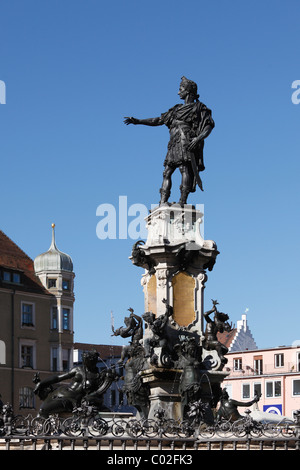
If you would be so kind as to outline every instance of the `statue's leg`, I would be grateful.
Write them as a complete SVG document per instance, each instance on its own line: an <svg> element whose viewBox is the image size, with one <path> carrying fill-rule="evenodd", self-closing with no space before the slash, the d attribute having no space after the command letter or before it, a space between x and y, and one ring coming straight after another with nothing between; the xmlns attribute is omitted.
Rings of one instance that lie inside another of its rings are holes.
<svg viewBox="0 0 300 470"><path fill-rule="evenodd" d="M172 184L171 176L175 170L175 167L166 166L164 171L163 174L163 179L162 186L160 190L161 196L160 204L166 203L168 200L170 196Z"/></svg>
<svg viewBox="0 0 300 470"><path fill-rule="evenodd" d="M193 177L191 165L187 163L188 164L184 164L179 167L182 176L182 180L180 188L181 194L181 195L179 203L182 205L186 204L188 196L191 191L193 182Z"/></svg>

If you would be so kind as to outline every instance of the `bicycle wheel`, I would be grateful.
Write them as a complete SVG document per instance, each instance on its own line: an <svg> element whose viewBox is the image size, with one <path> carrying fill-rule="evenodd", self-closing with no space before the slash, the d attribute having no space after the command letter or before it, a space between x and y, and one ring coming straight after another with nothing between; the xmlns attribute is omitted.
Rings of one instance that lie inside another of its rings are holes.
<svg viewBox="0 0 300 470"><path fill-rule="evenodd" d="M243 419L242 420L238 420L234 422L232 426L232 430L233 434L237 437L245 437L247 433L245 422Z"/></svg>
<svg viewBox="0 0 300 470"><path fill-rule="evenodd" d="M15 416L17 417L13 418L12 423L13 434L17 434L24 435L28 433L29 428L28 424L27 419L21 416Z"/></svg>
<svg viewBox="0 0 300 470"><path fill-rule="evenodd" d="M99 437L104 435L107 434L109 426L105 420L99 417L91 417L88 422L87 426L89 431L91 435L95 437Z"/></svg>
<svg viewBox="0 0 300 470"><path fill-rule="evenodd" d="M259 423L252 423L251 427L250 428L250 436L256 438L260 437L262 435L263 431L263 426Z"/></svg>
<svg viewBox="0 0 300 470"><path fill-rule="evenodd" d="M33 419L31 423L31 430L32 434L36 436L45 434L44 433L44 426L46 419L42 417L37 417Z"/></svg>
<svg viewBox="0 0 300 470"><path fill-rule="evenodd" d="M282 436L288 438L294 437L296 435L294 423L288 422L281 422L280 425L280 431Z"/></svg>
<svg viewBox="0 0 300 470"><path fill-rule="evenodd" d="M128 426L127 429L128 435L135 438L141 436L143 432L143 427L139 420L133 419L128 422Z"/></svg>
<svg viewBox="0 0 300 470"><path fill-rule="evenodd" d="M210 424L204 423L200 423L199 428L199 435L204 438L207 439L213 437L216 431L215 426Z"/></svg>
<svg viewBox="0 0 300 470"><path fill-rule="evenodd" d="M46 435L55 434L59 434L61 430L61 425L60 418L57 416L52 416L48 418L47 418L44 424L44 432Z"/></svg>
<svg viewBox="0 0 300 470"><path fill-rule="evenodd" d="M68 437L77 437L81 435L82 433L81 419L79 418L69 417L64 420L62 425L63 431Z"/></svg>
<svg viewBox="0 0 300 470"><path fill-rule="evenodd" d="M112 433L115 437L119 437L123 436L126 430L127 424L128 423L124 420L118 420L114 422L111 428Z"/></svg>
<svg viewBox="0 0 300 470"><path fill-rule="evenodd" d="M228 421L220 421L216 426L216 433L218 436L223 438L232 436L233 432L232 431L232 423L231 423Z"/></svg>
<svg viewBox="0 0 300 470"><path fill-rule="evenodd" d="M263 427L263 435L266 437L270 438L277 437L280 433L280 427L275 423L266 423Z"/></svg>

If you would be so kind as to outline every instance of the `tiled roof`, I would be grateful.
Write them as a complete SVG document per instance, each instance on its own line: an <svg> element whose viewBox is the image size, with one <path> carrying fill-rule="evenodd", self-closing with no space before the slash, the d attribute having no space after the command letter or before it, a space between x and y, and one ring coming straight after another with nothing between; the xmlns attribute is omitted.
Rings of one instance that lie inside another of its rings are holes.
<svg viewBox="0 0 300 470"><path fill-rule="evenodd" d="M13 286L18 290L49 295L51 295L44 287L37 276L35 275L33 261L31 258L2 231L0 229L0 267L10 270L18 272L21 274L21 284L14 284ZM12 287L12 284L5 283L0 277L0 286L5 287Z"/></svg>
<svg viewBox="0 0 300 470"><path fill-rule="evenodd" d="M233 328L230 332L217 333L217 335L218 341L229 349L232 342L237 332L237 328Z"/></svg>

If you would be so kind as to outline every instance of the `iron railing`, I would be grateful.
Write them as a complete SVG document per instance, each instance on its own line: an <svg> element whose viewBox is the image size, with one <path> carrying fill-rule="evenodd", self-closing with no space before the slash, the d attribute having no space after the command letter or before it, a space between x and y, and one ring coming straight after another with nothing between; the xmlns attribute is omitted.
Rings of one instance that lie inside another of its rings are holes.
<svg viewBox="0 0 300 470"><path fill-rule="evenodd" d="M72 438L65 436L15 436L11 435L0 439L0 448L7 450L85 450L126 451L136 451L143 450L156 452L165 451L178 452L183 451L186 453L199 450L300 450L300 440L295 438L285 438L279 437L271 439L265 438L234 438L236 437L223 438L215 437L210 439L194 438L182 438L178 439L164 438L138 438L134 439L125 437L119 438L94 438L88 437Z"/></svg>
<svg viewBox="0 0 300 470"><path fill-rule="evenodd" d="M62 450L87 449L91 448L113 450L190 450L241 449L291 449L300 450L300 413L296 413L295 420L284 420L279 423L261 423L252 419L249 412L246 416L232 423L223 419L211 425L203 422L179 421L164 418L141 420L134 418L124 420L117 417L109 420L102 418L99 414L89 413L82 413L79 408L72 416L63 419L57 415L53 415L48 418L14 416L10 413L5 413L0 426L0 445L7 450L30 448L34 450L42 449L46 450L55 449Z"/></svg>

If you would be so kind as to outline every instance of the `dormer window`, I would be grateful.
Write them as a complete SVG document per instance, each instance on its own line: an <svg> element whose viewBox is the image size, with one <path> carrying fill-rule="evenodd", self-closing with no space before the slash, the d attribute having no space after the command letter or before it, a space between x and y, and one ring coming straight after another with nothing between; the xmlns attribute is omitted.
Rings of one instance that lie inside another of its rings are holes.
<svg viewBox="0 0 300 470"><path fill-rule="evenodd" d="M13 283L17 283L19 284L21 280L20 274L18 273L13 273L12 276L12 281Z"/></svg>
<svg viewBox="0 0 300 470"><path fill-rule="evenodd" d="M15 272L11 271L3 271L2 278L3 282L18 284L22 283L21 282L21 277L20 273Z"/></svg>
<svg viewBox="0 0 300 470"><path fill-rule="evenodd" d="M11 273L7 271L4 271L3 274L3 281L7 282L11 282Z"/></svg>

